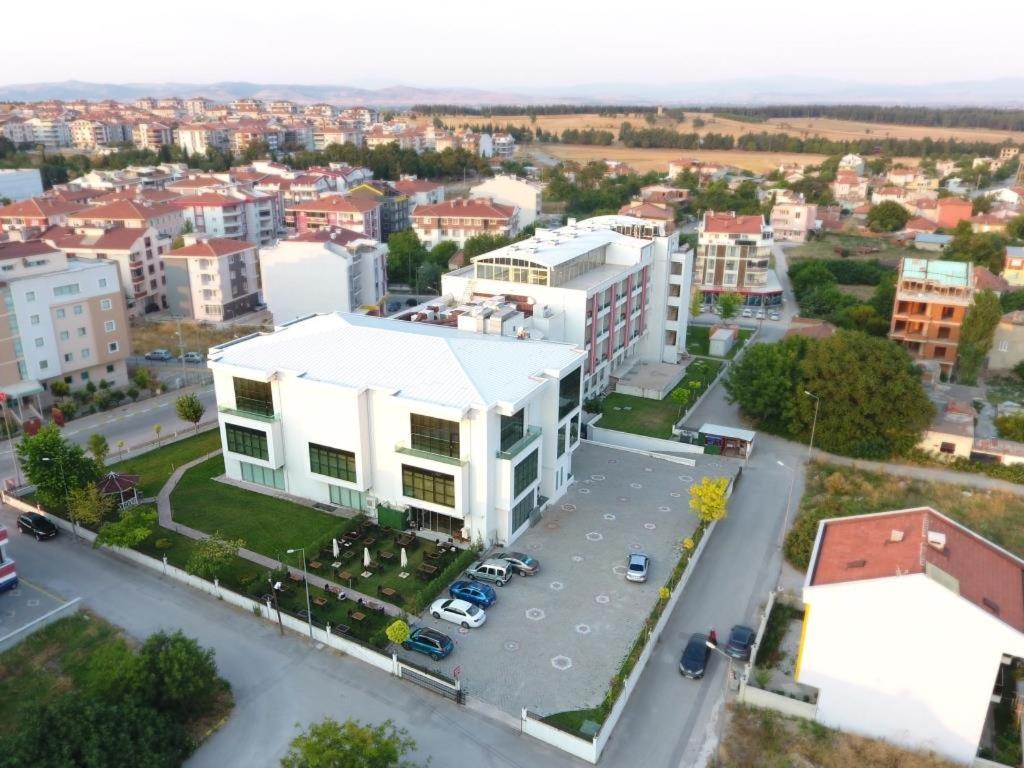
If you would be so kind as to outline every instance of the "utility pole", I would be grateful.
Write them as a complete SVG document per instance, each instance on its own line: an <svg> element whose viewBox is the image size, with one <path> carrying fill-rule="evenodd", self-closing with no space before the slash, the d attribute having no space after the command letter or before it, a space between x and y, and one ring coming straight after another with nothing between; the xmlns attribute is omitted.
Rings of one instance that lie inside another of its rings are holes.
<svg viewBox="0 0 1024 768"><path fill-rule="evenodd" d="M187 383L186 363L184 357L184 342L181 324L181 318L176 316L175 319L177 326L177 334L179 341L179 358L182 369L182 379L183 385Z"/></svg>

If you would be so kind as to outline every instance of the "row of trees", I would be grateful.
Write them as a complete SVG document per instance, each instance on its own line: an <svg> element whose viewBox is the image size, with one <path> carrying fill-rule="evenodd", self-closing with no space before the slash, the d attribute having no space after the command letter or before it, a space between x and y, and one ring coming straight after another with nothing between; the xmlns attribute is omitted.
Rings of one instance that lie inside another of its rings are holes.
<svg viewBox="0 0 1024 768"><path fill-rule="evenodd" d="M395 142L384 146L370 148L348 144L331 144L323 150L313 151L302 150L281 155L280 160L295 168L303 169L316 165L325 165L330 162L341 162L356 166L365 166L373 171L376 178L397 179L403 174L415 175L421 178L442 179L461 179L466 175L491 176L490 165L486 159L463 149L446 149L440 152L429 150L419 153L411 149L401 149Z"/></svg>
<svg viewBox="0 0 1024 768"><path fill-rule="evenodd" d="M802 316L826 320L841 328L860 331L875 336L885 336L888 331L895 294L895 271L883 267L877 262L851 262L836 260L799 260L790 265L789 274ZM840 290L839 285L874 285L876 290L866 302Z"/></svg>

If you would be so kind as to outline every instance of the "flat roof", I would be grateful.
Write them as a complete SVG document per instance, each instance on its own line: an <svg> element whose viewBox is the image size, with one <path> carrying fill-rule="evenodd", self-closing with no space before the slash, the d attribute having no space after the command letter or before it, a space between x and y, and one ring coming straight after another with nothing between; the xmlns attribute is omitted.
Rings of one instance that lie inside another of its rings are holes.
<svg viewBox="0 0 1024 768"><path fill-rule="evenodd" d="M705 423L698 431L705 434L709 434L752 442L756 436L756 432L739 428L723 426L709 423Z"/></svg>
<svg viewBox="0 0 1024 768"><path fill-rule="evenodd" d="M915 238L915 243L923 243L944 245L948 244L952 241L953 237L945 234L931 233L918 233Z"/></svg>
<svg viewBox="0 0 1024 768"><path fill-rule="evenodd" d="M913 258L903 258L901 274L903 278L915 279L938 283L946 286L967 288L970 284L970 274L971 264L964 262L959 262Z"/></svg>
<svg viewBox="0 0 1024 768"><path fill-rule="evenodd" d="M473 262L498 257L520 258L544 267L555 267L596 249L616 244L639 249L647 245L648 241L622 234L611 228L615 222L606 220L612 217L601 217L605 222L591 225L585 221L551 230L539 229L533 237L489 252L473 258ZM643 223L634 217L617 217L629 223Z"/></svg>

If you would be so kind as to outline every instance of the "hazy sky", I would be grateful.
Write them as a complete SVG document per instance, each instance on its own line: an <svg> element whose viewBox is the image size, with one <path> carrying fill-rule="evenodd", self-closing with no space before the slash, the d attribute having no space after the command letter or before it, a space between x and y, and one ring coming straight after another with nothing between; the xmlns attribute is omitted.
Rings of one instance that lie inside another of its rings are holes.
<svg viewBox="0 0 1024 768"><path fill-rule="evenodd" d="M1022 0L974 0L966 5L948 0L861 0L857 2L733 0L627 0L517 0L508 3L473 0L296 0L263 4L262 0L181 0L176 3L51 1L47 3L4 2L0 51L0 84L74 79L107 82L205 82L240 80L268 83L337 84L376 87L393 84L495 88L559 86L595 82L668 84L792 74L852 81L917 83L1016 76L1023 72L1012 50L1013 32L1024 18ZM986 21L978 26L967 25L969 18Z"/></svg>

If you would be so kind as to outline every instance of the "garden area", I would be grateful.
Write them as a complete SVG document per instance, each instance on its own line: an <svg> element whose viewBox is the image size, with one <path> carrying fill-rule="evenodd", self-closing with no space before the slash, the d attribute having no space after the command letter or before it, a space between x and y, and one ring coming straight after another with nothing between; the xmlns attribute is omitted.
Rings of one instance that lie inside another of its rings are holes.
<svg viewBox="0 0 1024 768"><path fill-rule="evenodd" d="M219 429L211 429L146 452L130 456L107 466L108 471L141 476L138 487L140 497L145 498L155 497L177 467L204 455L221 449L220 434ZM119 453L115 450L112 456L117 457Z"/></svg>
<svg viewBox="0 0 1024 768"><path fill-rule="evenodd" d="M687 334L686 343L688 354L706 357L710 356L710 326L697 325L690 323L687 327ZM733 359L754 333L754 329L739 329L739 338L727 355L725 359Z"/></svg>
<svg viewBox="0 0 1024 768"><path fill-rule="evenodd" d="M585 405L589 411L604 414L597 425L604 428L664 439L672 439L672 427L692 404L707 390L725 363L714 359L693 361L688 367L682 381L662 400L656 400L617 393L610 394L598 402L588 401Z"/></svg>

